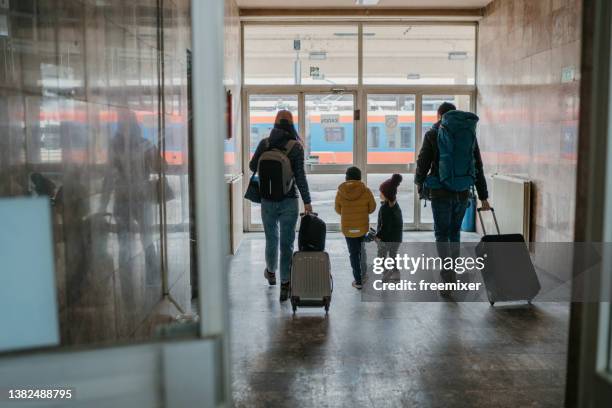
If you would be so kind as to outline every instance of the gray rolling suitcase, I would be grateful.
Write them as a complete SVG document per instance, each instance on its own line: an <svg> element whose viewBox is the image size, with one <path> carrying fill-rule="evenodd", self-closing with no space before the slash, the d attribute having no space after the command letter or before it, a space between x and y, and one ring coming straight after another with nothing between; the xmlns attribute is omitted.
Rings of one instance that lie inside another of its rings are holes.
<svg viewBox="0 0 612 408"><path fill-rule="evenodd" d="M490 304L493 306L495 302L504 301L515 301L526 300L529 304L540 291L541 287L524 238L522 234L501 234L494 209L490 210L498 234L487 235L481 213L482 209L478 208L477 212L484 235L476 248L476 256L486 257L485 268L481 271Z"/></svg>
<svg viewBox="0 0 612 408"><path fill-rule="evenodd" d="M314 252L309 252L300 251L294 253L292 262L291 279L291 302L294 314L298 307L324 307L327 314L329 309L333 287L333 283L331 273L330 259L328 253L320 251Z"/></svg>

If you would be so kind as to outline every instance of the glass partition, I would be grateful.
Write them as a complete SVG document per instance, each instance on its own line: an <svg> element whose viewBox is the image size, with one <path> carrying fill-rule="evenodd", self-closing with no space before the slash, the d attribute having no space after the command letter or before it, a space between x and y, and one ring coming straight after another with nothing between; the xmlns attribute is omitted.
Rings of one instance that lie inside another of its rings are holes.
<svg viewBox="0 0 612 408"><path fill-rule="evenodd" d="M404 180L398 192L398 198L403 211L406 228L431 229L433 220L430 206L425 207L418 199L414 186L416 160L423 136L437 120L436 110L443 101L454 102L458 109L472 111L476 66L476 24L464 22L411 23L378 21L371 24L350 22L283 23L275 24L247 23L243 24L243 83L249 104L247 129L251 155L261 139L267 136L273 122L272 114L284 103L286 108L303 115L299 129L305 145L308 179L315 208L333 230L338 226L339 220L332 207L336 188L344 179L344 172L349 165L359 165L370 189L378 196L379 184L394 173L402 174ZM258 208L248 203L246 213L250 215L250 226L261 227Z"/></svg>

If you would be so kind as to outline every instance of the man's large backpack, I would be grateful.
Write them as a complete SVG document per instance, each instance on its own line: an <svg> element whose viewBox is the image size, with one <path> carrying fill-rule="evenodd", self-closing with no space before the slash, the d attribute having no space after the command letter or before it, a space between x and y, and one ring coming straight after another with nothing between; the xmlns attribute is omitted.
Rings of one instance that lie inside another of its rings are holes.
<svg viewBox="0 0 612 408"><path fill-rule="evenodd" d="M298 142L291 138L283 148L269 148L269 140L265 141L266 145L266 149L261 155L258 162L259 186L262 198L274 201L281 201L292 188L294 181L294 174L292 168L291 162L288 155Z"/></svg>
<svg viewBox="0 0 612 408"><path fill-rule="evenodd" d="M468 191L475 184L476 174L474 152L476 144L476 126L479 118L471 113L456 110L447 112L442 118L437 137L437 145L439 161L438 166L438 176L429 176L426 181L426 187L432 189L442 188L454 192Z"/></svg>

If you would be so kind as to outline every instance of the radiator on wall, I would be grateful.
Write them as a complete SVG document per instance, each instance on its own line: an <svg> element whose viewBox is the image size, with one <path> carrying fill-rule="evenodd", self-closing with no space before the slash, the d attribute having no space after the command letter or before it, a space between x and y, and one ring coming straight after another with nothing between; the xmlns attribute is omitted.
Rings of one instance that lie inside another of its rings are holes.
<svg viewBox="0 0 612 408"><path fill-rule="evenodd" d="M489 198L492 207L494 207L500 229L502 234L521 233L527 242L530 238L531 192L531 183L529 180L515 176L495 174L488 178ZM487 233L494 233L495 229L492 218L487 214L483 214Z"/></svg>

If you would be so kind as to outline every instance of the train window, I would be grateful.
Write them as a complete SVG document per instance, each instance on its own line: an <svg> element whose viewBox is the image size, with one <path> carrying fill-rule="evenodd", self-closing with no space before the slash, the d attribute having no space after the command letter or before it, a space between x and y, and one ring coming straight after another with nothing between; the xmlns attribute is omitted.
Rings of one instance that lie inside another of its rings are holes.
<svg viewBox="0 0 612 408"><path fill-rule="evenodd" d="M400 130L400 148L410 149L413 148L414 144L413 134L412 127L401 127Z"/></svg>
<svg viewBox="0 0 612 408"><path fill-rule="evenodd" d="M345 141L345 135L344 128L342 127L329 127L325 128L325 138L326 142L333 142L340 143Z"/></svg>
<svg viewBox="0 0 612 408"><path fill-rule="evenodd" d="M371 148L376 148L380 147L380 128L374 126L370 126L368 130L368 147Z"/></svg>

